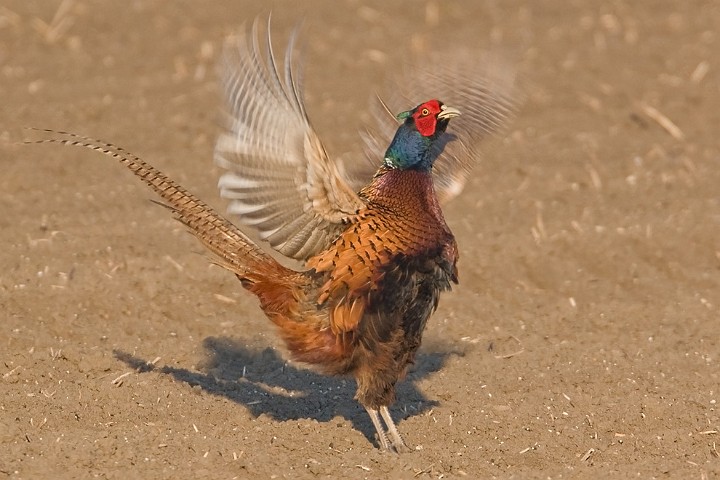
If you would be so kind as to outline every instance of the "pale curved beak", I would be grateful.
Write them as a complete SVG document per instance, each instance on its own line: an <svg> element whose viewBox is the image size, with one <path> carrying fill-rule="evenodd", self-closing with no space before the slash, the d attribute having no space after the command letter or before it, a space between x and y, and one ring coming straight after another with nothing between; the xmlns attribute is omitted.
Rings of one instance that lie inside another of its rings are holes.
<svg viewBox="0 0 720 480"><path fill-rule="evenodd" d="M441 110L437 117L439 119L449 119L461 115L461 112L457 109L446 105L442 105Z"/></svg>

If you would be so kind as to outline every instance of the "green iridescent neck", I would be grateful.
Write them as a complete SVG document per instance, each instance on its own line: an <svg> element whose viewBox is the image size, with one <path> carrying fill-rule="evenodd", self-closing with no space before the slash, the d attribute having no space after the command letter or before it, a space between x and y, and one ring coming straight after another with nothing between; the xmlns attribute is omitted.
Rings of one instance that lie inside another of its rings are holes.
<svg viewBox="0 0 720 480"><path fill-rule="evenodd" d="M430 153L430 147L434 137L426 137L422 135L410 125L406 123L399 127L392 141L385 154L384 162L387 167L397 169L412 169L425 171L429 171L432 167L433 159Z"/></svg>

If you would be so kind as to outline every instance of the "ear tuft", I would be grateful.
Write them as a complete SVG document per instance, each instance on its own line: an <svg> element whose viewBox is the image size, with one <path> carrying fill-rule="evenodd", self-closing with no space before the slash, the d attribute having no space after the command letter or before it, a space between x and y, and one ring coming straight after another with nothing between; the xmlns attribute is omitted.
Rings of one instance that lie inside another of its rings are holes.
<svg viewBox="0 0 720 480"><path fill-rule="evenodd" d="M405 111L400 113L396 115L397 120L402 121L403 121L412 115L412 110L409 111Z"/></svg>

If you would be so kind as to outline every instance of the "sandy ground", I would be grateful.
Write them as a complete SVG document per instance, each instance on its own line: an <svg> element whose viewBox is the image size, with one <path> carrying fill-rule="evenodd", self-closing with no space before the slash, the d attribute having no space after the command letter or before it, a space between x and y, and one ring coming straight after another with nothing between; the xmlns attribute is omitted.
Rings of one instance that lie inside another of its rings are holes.
<svg viewBox="0 0 720 480"><path fill-rule="evenodd" d="M716 2L551 1L413 2L409 4L359 1L272 3L260 2L46 1L9 0L0 4L0 309L0 478L720 478L720 390L718 320L720 304L720 141L720 4ZM153 195L105 156L60 147L19 145L29 127L64 129L110 140L142 156L221 210L211 152L221 122L215 66L223 38L257 15L271 11L279 44L302 18L308 106L311 117L333 155L360 151L356 130L367 118L368 99L410 52L455 46L503 51L517 65L526 88L526 101L505 136L490 144L466 192L445 209L461 248L461 285L445 297L429 325L419 362L401 387L393 412L413 452L397 456L377 451L369 418L354 400L352 380L325 378L288 361L266 318L232 275L210 265L199 244L149 200Z"/></svg>

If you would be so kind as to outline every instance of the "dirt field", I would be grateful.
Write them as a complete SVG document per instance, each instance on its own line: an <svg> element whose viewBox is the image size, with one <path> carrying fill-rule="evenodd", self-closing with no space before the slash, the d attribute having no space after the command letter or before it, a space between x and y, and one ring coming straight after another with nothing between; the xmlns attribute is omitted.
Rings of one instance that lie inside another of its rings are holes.
<svg viewBox="0 0 720 480"><path fill-rule="evenodd" d="M718 2L547 1L417 2L248 2L72 1L45 1L5 0L0 7L0 309L0 478L660 478L720 478L720 350L718 309L720 305L720 6ZM378 451L369 417L353 399L353 381L320 376L290 361L256 302L229 273L210 265L200 245L151 200L153 194L110 159L91 152L51 146L20 146L28 127L63 129L112 141L148 160L217 208L225 209L215 187L219 172L212 162L212 147L222 122L215 66L223 38L249 20L271 10L278 45L302 19L307 100L311 117L332 155L360 151L356 130L367 117L368 98L412 51L459 46L500 51L518 65L526 100L505 135L488 146L467 190L445 210L461 248L460 286L444 297L428 328L419 362L401 387L393 413L413 452L396 456Z"/></svg>

